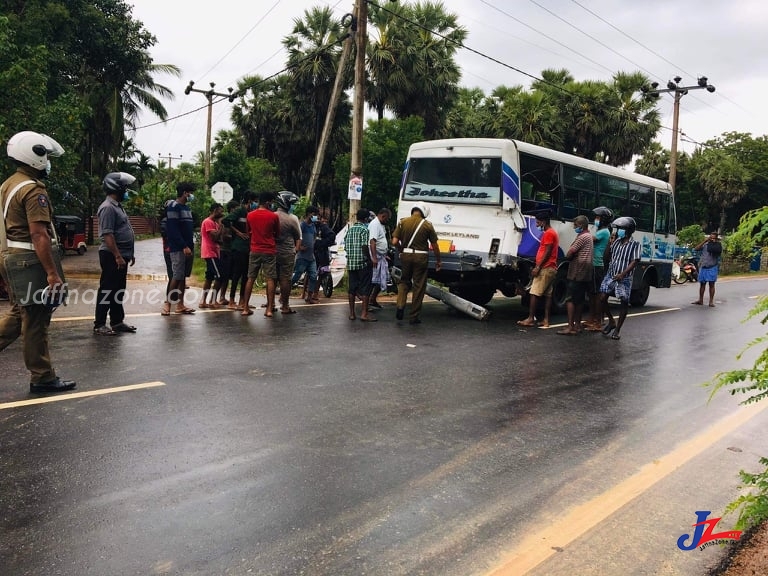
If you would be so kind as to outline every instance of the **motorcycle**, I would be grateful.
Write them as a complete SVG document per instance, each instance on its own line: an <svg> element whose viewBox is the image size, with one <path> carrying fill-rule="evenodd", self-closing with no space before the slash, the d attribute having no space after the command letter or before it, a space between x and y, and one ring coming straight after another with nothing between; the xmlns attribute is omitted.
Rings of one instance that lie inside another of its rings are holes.
<svg viewBox="0 0 768 576"><path fill-rule="evenodd" d="M699 270L698 269L698 258L694 257L687 257L674 260L672 270L672 275L673 281L677 284L683 284L689 281L693 283L697 282Z"/></svg>

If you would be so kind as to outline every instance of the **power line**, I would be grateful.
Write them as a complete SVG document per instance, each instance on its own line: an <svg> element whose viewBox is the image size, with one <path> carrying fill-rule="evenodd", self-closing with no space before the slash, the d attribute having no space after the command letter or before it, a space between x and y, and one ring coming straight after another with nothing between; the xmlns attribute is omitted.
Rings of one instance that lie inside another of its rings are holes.
<svg viewBox="0 0 768 576"><path fill-rule="evenodd" d="M282 0L277 0L266 13L260 18L257 21L230 49L207 71L200 76L207 76L211 72L228 56L247 38L276 7L280 4Z"/></svg>
<svg viewBox="0 0 768 576"><path fill-rule="evenodd" d="M323 46L299 59L294 63L287 66L281 70L256 82L244 86L232 91L234 97L242 97L248 90L266 83L284 73L290 71L305 61L315 57L319 54L329 50L343 42L349 34L345 34L333 42ZM134 128L137 130L155 126L193 114L202 110L206 109L209 105L204 105L187 112L181 113L165 120L152 123ZM226 96L212 101L212 106L226 100L229 100L230 96Z"/></svg>
<svg viewBox="0 0 768 576"><path fill-rule="evenodd" d="M486 0L480 0L480 2L515 21L555 43L580 56L586 60L602 68L610 73L614 72L599 62L596 61L570 47L521 20L509 13L493 5Z"/></svg>
<svg viewBox="0 0 768 576"><path fill-rule="evenodd" d="M617 51L610 46L586 32L574 24L566 20L551 10L543 6L534 0L528 0L532 3L556 18L594 41L595 42L642 70L653 78L654 74Z"/></svg>

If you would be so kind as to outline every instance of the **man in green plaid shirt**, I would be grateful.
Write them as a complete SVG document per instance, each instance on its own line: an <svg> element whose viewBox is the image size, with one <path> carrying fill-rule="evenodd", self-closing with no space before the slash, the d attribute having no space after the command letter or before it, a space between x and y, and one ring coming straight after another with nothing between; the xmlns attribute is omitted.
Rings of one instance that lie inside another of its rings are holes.
<svg viewBox="0 0 768 576"><path fill-rule="evenodd" d="M372 268L369 249L369 232L366 224L369 214L368 209L359 209L356 215L357 222L348 230L345 239L345 249L347 258L348 282L349 319L354 321L357 317L355 310L356 295L362 299L362 306L360 318L362 322L374 322L378 320L369 314L368 307L372 281Z"/></svg>

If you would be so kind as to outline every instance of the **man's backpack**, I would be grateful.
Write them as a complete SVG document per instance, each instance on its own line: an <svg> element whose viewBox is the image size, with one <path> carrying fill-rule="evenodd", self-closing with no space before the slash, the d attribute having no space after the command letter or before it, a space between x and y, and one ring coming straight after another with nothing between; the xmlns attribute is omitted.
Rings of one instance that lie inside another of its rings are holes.
<svg viewBox="0 0 768 576"><path fill-rule="evenodd" d="M167 238L167 221L168 209L176 202L173 200L167 200L159 210L158 215L160 231L162 238Z"/></svg>

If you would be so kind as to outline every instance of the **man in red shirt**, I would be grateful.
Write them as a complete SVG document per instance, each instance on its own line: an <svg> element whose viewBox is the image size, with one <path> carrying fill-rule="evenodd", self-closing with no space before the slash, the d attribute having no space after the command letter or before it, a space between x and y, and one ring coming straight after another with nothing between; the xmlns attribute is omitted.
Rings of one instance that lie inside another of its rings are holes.
<svg viewBox="0 0 768 576"><path fill-rule="evenodd" d="M259 196L257 209L249 212L247 216L247 226L250 233L250 247L248 277L245 288L241 315L246 316L252 315L253 311L248 307L254 282L260 270L263 270L266 281L267 301L265 317L272 318L275 299L277 272L276 262L277 248L277 241L280 235L280 221L278 215L271 211L269 207L275 196L272 192L262 192Z"/></svg>
<svg viewBox="0 0 768 576"><path fill-rule="evenodd" d="M540 240L540 244L536 257L535 266L531 272L533 280L530 290L529 317L516 323L521 326L536 326L535 312L538 298L545 296L545 304L544 317L541 327L549 327L551 306L554 284L557 273L557 267L559 240L558 234L550 225L550 211L542 211L536 217L536 226L543 232Z"/></svg>

